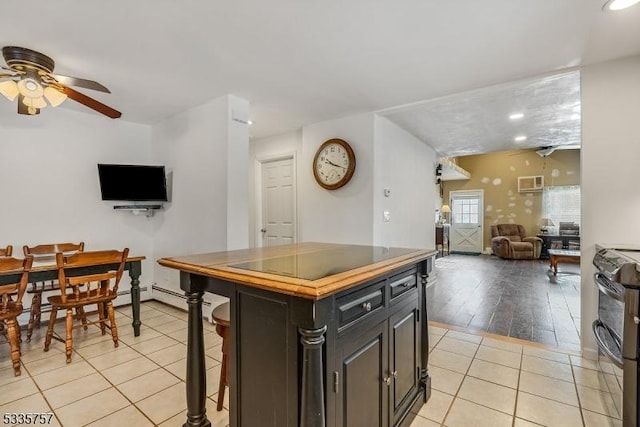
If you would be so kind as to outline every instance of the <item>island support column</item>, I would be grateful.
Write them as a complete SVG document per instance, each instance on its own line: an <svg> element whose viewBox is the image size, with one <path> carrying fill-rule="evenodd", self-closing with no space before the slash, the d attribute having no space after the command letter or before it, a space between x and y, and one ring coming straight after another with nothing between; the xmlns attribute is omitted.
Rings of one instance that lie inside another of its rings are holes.
<svg viewBox="0 0 640 427"><path fill-rule="evenodd" d="M186 386L187 408L187 420L183 427L210 427L211 423L206 416L206 381L205 354L202 319L202 307L203 287L195 283L199 277L181 272L181 286L187 296L188 312L188 328Z"/></svg>
<svg viewBox="0 0 640 427"><path fill-rule="evenodd" d="M324 335L327 330L327 325L317 329L310 329L298 328L303 349L302 359L303 363L302 370L301 401L300 427L326 427L325 415L324 388L324 372L322 360L322 350L325 339Z"/></svg>
<svg viewBox="0 0 640 427"><path fill-rule="evenodd" d="M141 274L141 261L130 262L129 273L131 280L131 286L130 290L131 294L132 311L133 321L132 325L134 330L134 336L139 336L141 323L140 316L140 289L139 285L140 283L139 278Z"/></svg>

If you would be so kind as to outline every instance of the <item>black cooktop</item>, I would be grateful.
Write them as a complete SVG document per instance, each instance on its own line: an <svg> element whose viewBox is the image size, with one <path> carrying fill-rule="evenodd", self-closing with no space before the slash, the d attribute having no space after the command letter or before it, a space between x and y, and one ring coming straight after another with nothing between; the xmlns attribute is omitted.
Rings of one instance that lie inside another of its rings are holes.
<svg viewBox="0 0 640 427"><path fill-rule="evenodd" d="M417 249L375 247L369 246L349 245L308 253L304 253L230 265L230 267L309 280L316 280L367 265L372 264L415 252Z"/></svg>

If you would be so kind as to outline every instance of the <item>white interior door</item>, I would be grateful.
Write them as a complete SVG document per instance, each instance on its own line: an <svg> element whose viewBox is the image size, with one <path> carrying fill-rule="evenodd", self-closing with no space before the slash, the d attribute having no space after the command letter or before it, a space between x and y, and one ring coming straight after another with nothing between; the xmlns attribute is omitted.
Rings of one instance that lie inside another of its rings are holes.
<svg viewBox="0 0 640 427"><path fill-rule="evenodd" d="M262 246L271 246L295 243L295 195L293 158L262 162L262 226L261 230L262 240Z"/></svg>
<svg viewBox="0 0 640 427"><path fill-rule="evenodd" d="M469 190L465 191L454 191L450 192L451 221L450 238L451 252L466 253L482 253L483 239L483 190Z"/></svg>

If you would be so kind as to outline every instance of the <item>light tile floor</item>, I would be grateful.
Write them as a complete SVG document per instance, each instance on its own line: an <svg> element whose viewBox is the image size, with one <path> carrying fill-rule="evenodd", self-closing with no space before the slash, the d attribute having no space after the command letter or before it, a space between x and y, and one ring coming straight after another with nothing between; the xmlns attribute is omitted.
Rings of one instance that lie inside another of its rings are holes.
<svg viewBox="0 0 640 427"><path fill-rule="evenodd" d="M155 301L142 303L141 316L143 323L141 336L133 337L129 306L117 309L121 346L114 348L110 337L101 335L95 326L87 331L75 329L73 361L70 365L65 364L64 345L55 340L49 353L42 352L44 328L36 332L31 343L23 343L22 375L14 378L6 343L0 344L0 414L12 412L53 412L53 425L74 426L181 426L186 420L185 382L186 313ZM616 384L620 372L604 362L602 367L574 355L551 350L523 341L487 335L477 335L430 324L430 371L432 378L432 396L419 412L412 427L433 426L465 427L500 426L521 427L541 425L554 426L622 426L614 402L607 392L607 382ZM207 383L207 413L214 426L226 426L228 422L228 402L225 395L225 408L221 413L215 410L221 355L221 341L210 324L205 324ZM63 332L63 323L55 326Z"/></svg>

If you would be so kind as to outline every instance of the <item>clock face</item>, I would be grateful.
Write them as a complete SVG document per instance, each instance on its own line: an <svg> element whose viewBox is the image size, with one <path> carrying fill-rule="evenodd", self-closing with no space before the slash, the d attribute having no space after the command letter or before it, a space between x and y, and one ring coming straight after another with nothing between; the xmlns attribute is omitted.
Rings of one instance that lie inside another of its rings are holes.
<svg viewBox="0 0 640 427"><path fill-rule="evenodd" d="M313 165L315 178L319 185L326 189L333 190L343 186L352 178L355 168L355 156L353 150L346 141L339 139L331 139L322 144L316 153Z"/></svg>

